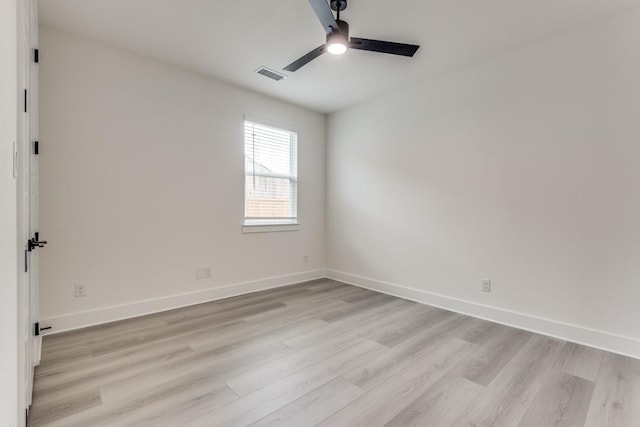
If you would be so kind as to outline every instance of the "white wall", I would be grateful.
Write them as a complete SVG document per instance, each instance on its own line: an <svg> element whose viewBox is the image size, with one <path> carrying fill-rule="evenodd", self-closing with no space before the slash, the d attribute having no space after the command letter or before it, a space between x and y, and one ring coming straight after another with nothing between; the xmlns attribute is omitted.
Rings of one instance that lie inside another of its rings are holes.
<svg viewBox="0 0 640 427"><path fill-rule="evenodd" d="M41 316L59 330L233 293L233 289L244 290L296 281L325 274L324 199L325 116L89 41L41 27L40 40L40 174L40 216L42 237L50 243L41 254ZM244 185L243 114L293 128L299 135L299 207L300 231L242 235ZM195 268L212 267L213 279L195 280ZM86 283L87 297L73 298L74 283ZM228 285L253 281L251 285L228 289ZM68 315L87 311L91 313L74 317ZM120 305L130 306L122 308L99 310ZM185 294L185 298L162 298ZM303 255L308 255L309 263L303 263Z"/></svg>
<svg viewBox="0 0 640 427"><path fill-rule="evenodd" d="M407 87L403 90L329 116L328 125L327 264L336 277L468 311L524 326L530 320L533 329L582 341L596 340L596 333L579 338L580 328L598 330L613 340L625 335L632 348L614 350L640 355L640 219L640 14L637 10L611 20L576 29ZM493 279L493 293L480 293L482 278ZM563 332L562 323L572 327Z"/></svg>
<svg viewBox="0 0 640 427"><path fill-rule="evenodd" d="M0 385L0 425L17 425L18 417L17 391L18 387L17 338L17 259L16 244L17 240L16 229L16 181L13 177L13 144L16 140L17 78L17 58L16 41L17 33L16 4L15 0L1 0L0 5Z"/></svg>

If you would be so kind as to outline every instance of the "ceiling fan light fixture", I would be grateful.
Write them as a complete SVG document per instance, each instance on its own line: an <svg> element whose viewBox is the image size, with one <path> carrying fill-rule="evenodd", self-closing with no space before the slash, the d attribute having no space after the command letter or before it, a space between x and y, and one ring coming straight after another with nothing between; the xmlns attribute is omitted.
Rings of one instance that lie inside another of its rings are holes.
<svg viewBox="0 0 640 427"><path fill-rule="evenodd" d="M342 42L337 41L327 45L327 51L331 54L336 55L340 55L344 54L347 50L347 45Z"/></svg>
<svg viewBox="0 0 640 427"><path fill-rule="evenodd" d="M335 21L338 27L328 34L326 40L327 50L330 54L337 55L341 55L345 53L348 49L349 43L349 26L347 22L346 22L339 19Z"/></svg>

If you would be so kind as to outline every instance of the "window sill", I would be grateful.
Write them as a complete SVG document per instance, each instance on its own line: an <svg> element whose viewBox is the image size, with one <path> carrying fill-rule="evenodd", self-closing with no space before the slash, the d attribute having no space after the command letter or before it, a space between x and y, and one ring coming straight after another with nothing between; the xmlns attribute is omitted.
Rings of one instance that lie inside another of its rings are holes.
<svg viewBox="0 0 640 427"><path fill-rule="evenodd" d="M301 228L299 223L294 223L292 224L246 224L242 226L242 234L253 233L258 233L281 232L286 232L297 231Z"/></svg>

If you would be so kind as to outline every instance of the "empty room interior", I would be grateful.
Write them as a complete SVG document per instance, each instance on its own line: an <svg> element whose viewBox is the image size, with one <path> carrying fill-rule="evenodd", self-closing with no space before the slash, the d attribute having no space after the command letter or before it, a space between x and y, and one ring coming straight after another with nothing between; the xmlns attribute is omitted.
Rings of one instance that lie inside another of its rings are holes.
<svg viewBox="0 0 640 427"><path fill-rule="evenodd" d="M640 427L640 0L261 0L0 0L1 208L0 335L0 426L532 426Z"/></svg>

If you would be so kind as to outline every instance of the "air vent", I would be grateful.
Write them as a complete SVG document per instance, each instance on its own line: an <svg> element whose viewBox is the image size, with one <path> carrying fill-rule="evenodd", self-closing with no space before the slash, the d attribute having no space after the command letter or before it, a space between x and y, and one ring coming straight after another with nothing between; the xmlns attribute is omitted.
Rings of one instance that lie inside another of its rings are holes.
<svg viewBox="0 0 640 427"><path fill-rule="evenodd" d="M260 67L255 73L259 74L276 81L279 81L285 78L285 76L272 70L265 67Z"/></svg>

